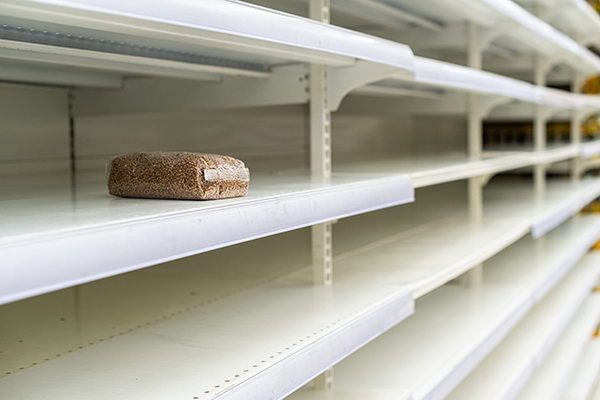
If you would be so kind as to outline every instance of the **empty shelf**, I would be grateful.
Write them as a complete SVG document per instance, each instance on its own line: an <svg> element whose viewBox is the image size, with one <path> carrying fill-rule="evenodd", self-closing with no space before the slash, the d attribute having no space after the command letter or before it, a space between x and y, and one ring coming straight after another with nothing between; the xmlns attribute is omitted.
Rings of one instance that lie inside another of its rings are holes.
<svg viewBox="0 0 600 400"><path fill-rule="evenodd" d="M593 214L581 214L564 223L541 238L535 240L530 237L524 238L488 261L484 273L484 280L492 284L524 286L531 289L535 302L540 301L571 269L600 238L600 216Z"/></svg>
<svg viewBox="0 0 600 400"><path fill-rule="evenodd" d="M357 281L363 280L380 284L389 284L400 285L412 292L415 299L422 296L488 259L525 235L529 229L527 221L515 219L485 220L480 224L472 224L467 221L447 219L422 224L377 242L341 255L334 259L336 282ZM600 233L600 217L596 222L596 228Z"/></svg>
<svg viewBox="0 0 600 400"><path fill-rule="evenodd" d="M281 398L411 314L414 306L411 294L397 287L356 284L327 287L311 286L312 271L303 271L239 293L201 304L184 312L140 327L38 365L4 376L0 381L0 391L5 396L26 399L159 399L220 399Z"/></svg>
<svg viewBox="0 0 600 400"><path fill-rule="evenodd" d="M443 398L465 378L521 319L539 298L535 295L544 279L519 281L519 276L527 269L529 260L521 255L503 261L503 266L507 268L506 275L513 277L502 282L488 278L488 269L502 266L492 264L495 258L502 258L509 248L484 264L484 285L480 289L449 285L442 287L418 300L414 315L335 367L335 390L332 399L344 399L343 395L338 395L338 390L369 392L383 390L412 393L412 399ZM558 331L585 296L600 273L600 255L592 255L585 258L551 294L557 300L549 300L547 306L534 308L557 310L553 305L558 302L564 310L561 318L560 313L548 312L540 314L560 319L554 323L554 333L546 332L549 339L538 343L533 336L528 339L531 350L536 346L549 347L552 337L558 336ZM548 254L544 261L551 266L545 271L548 277L555 275L553 264L559 264L573 251L567 242L561 249L563 254ZM313 399L318 392L306 386L290 399ZM577 229L568 229L573 237L582 238L582 233ZM597 239L600 219L594 218ZM369 365L379 365L378 370L371 370ZM534 250L534 243L528 243L530 251ZM530 326L541 321L539 316ZM529 237L521 240L532 242ZM541 328L550 328L548 323ZM521 267L509 269L515 265Z"/></svg>
<svg viewBox="0 0 600 400"><path fill-rule="evenodd" d="M589 254L568 274L552 292L530 311L524 319L488 357L473 371L469 377L456 388L447 399L452 400L458 399L465 400L474 399L507 400L516 398L534 371L538 368L579 309L581 305L589 295L591 288L595 285L600 273L600 254ZM598 312L598 298L593 298L594 307Z"/></svg>
<svg viewBox="0 0 600 400"><path fill-rule="evenodd" d="M600 154L600 140L594 140L596 141L592 141L580 144L581 150L581 157L584 159L588 159L596 156Z"/></svg>
<svg viewBox="0 0 600 400"><path fill-rule="evenodd" d="M206 202L119 198L108 195L102 175L96 176L71 188L69 178L43 177L4 178L0 216L0 253L3 279L0 285L0 303L5 303L209 250L330 220L413 201L413 188L407 176L378 176L359 174L334 177L331 183L312 182L308 175L266 175L254 174L247 197Z"/></svg>
<svg viewBox="0 0 600 400"><path fill-rule="evenodd" d="M550 353L544 362L534 374L521 393L516 399L521 400L531 400L535 399L546 400L556 400L561 398L573 374L585 348L588 343L593 332L596 328L600 317L600 295L595 294L584 303Z"/></svg>
<svg viewBox="0 0 600 400"><path fill-rule="evenodd" d="M130 74L160 75L213 80L221 74L243 75L261 78L268 77L271 66L292 62L314 62L331 66L352 66L356 59L387 65L403 70L413 71L412 52L407 46L295 16L244 3L209 0L201 2L181 2L155 1L150 5L143 1L111 2L93 0L60 2L49 0L31 0L26 2L8 1L1 3L0 10L4 23L0 33L0 45L3 49L2 59L12 63L17 62L27 66L52 65L58 64L91 70Z"/></svg>
<svg viewBox="0 0 600 400"><path fill-rule="evenodd" d="M523 217L530 218L532 234L534 238L542 236L572 216L600 195L600 180L591 178L575 182L565 179L548 179L546 195L540 199L536 199L532 183L528 181L522 181L507 179L499 179L491 182L484 190L484 212L486 216L497 217Z"/></svg>
<svg viewBox="0 0 600 400"><path fill-rule="evenodd" d="M582 357L577 366L571 380L567 386L562 397L563 400L588 400L592 392L594 385L597 381L600 373L600 340L596 338L590 340L584 348Z"/></svg>
<svg viewBox="0 0 600 400"><path fill-rule="evenodd" d="M485 285L481 288L469 288L457 286L444 286L417 301L415 314L335 367L335 381L336 389L363 391L371 390L406 391L410 392L413 400L432 398L444 398L502 339L527 311L530 306L528 291L516 288ZM299 391L299 395L309 397L309 392L316 393L309 386ZM295 400L295 393L290 398Z"/></svg>
<svg viewBox="0 0 600 400"><path fill-rule="evenodd" d="M507 153L486 154L483 160L476 161L470 160L465 154L451 153L437 155L407 156L400 156L394 159L382 159L362 162L353 160L347 161L341 160L334 165L334 171L357 173L374 171L399 174L407 174L411 179L415 188L423 187L448 182L464 179L471 177L497 173L520 168L533 164L530 154L517 152Z"/></svg>

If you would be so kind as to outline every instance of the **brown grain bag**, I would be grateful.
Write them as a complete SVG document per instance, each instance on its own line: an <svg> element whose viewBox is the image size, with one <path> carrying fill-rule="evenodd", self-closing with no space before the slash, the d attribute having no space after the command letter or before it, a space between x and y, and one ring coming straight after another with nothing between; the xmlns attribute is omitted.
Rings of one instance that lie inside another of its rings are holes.
<svg viewBox="0 0 600 400"><path fill-rule="evenodd" d="M231 157L218 155L186 152L142 152L122 155L112 158L107 166L108 182L109 193L116 196L127 197L171 199L204 200L237 197L246 195L248 190L249 172L242 161Z"/></svg>

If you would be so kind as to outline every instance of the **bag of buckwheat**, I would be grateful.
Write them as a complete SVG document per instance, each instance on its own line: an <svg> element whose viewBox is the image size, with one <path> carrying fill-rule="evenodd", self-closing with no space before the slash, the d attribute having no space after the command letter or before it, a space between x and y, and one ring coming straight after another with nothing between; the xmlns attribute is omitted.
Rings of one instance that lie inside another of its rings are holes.
<svg viewBox="0 0 600 400"><path fill-rule="evenodd" d="M237 197L246 195L248 190L249 172L242 161L231 157L219 155L184 152L142 152L122 155L110 159L107 165L108 187L110 195L125 197L173 199L204 200Z"/></svg>

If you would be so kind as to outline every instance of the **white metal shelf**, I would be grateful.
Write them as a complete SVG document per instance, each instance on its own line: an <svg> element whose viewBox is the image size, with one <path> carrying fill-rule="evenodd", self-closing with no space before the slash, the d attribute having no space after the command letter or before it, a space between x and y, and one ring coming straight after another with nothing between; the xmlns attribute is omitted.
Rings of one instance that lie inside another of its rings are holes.
<svg viewBox="0 0 600 400"><path fill-rule="evenodd" d="M576 368L572 378L564 392L562 400L588 400L592 392L594 384L597 382L600 371L600 340L596 338L590 340L585 346L582 357Z"/></svg>
<svg viewBox="0 0 600 400"><path fill-rule="evenodd" d="M0 5L3 27L0 31L3 60L23 66L67 66L111 73L153 75L214 80L221 74L268 78L271 66L293 62L313 62L336 67L353 66L360 60L386 65L401 70L413 71L412 53L407 46L295 16L240 2L225 2L213 0L198 2L186 1L175 3L163 1L150 3L139 1L77 1L29 0L25 2L7 1Z"/></svg>
<svg viewBox="0 0 600 400"><path fill-rule="evenodd" d="M415 188L424 187L471 177L502 172L532 165L530 154L514 152L502 153L485 155L484 160L471 160L463 153L451 153L431 155L409 155L392 158L382 158L375 160L358 161L354 159L346 160L342 158L337 160L333 167L335 171L343 173L355 173L376 171L397 174L405 174L409 176Z"/></svg>
<svg viewBox="0 0 600 400"><path fill-rule="evenodd" d="M137 269L173 259L305 226L413 201L413 189L409 178L404 175L391 176L360 174L335 176L329 184L301 174L275 175L253 173L248 197L206 202L117 198L109 195L101 175L96 175L87 182L81 181L72 189L68 178L42 176L3 178L0 245L3 262L0 304Z"/></svg>
<svg viewBox="0 0 600 400"><path fill-rule="evenodd" d="M585 142L580 145L581 150L580 151L581 156L584 160L600 155L600 140L592 140L594 141Z"/></svg>
<svg viewBox="0 0 600 400"><path fill-rule="evenodd" d="M503 270L504 276L512 278L502 282L491 280L484 276L484 285L478 289L451 285L443 287L418 300L416 304L416 313L408 319L336 366L336 387L331 399L343 399L345 391L338 394L337 390L364 392L382 390L412 393L412 400L431 398L443 398L466 377L503 338L539 298L538 293L547 280L556 275L556 270L564 267L567 259L572 261L568 268L575 264L582 252L572 247L573 243L595 241L600 234L600 222L598 218L593 217L571 222L550 233L555 239L549 240L546 246L538 252L535 260L528 259L526 252L513 252L512 257L505 255L512 247L500 253L484 264L485 275L490 268ZM583 298L593 282L600 274L600 256L596 255L582 262L557 289L555 297L572 305ZM315 399L318 392L306 387L289 397L293 399ZM520 275L530 264L542 277L520 281ZM529 237L518 243L531 251L535 249L536 243ZM379 365L375 370L371 365ZM493 265L496 258L500 260Z"/></svg>
<svg viewBox="0 0 600 400"><path fill-rule="evenodd" d="M542 198L536 198L531 182L514 179L500 179L494 180L484 189L484 212L486 216L495 217L520 217L529 218L531 222L531 230L534 238L542 236L575 214L591 201L600 196L600 179L590 178L575 182L568 179L557 179L548 180L546 195Z"/></svg>
<svg viewBox="0 0 600 400"><path fill-rule="evenodd" d="M5 396L26 399L153 399L214 399L282 398L361 346L387 330L413 312L413 299L409 292L395 286L364 285L360 282L332 287L312 287L312 270L308 268L260 286L217 299L138 328L16 373L4 376L0 381L0 391Z"/></svg>
<svg viewBox="0 0 600 400"><path fill-rule="evenodd" d="M530 306L527 290L503 286L489 286L484 284L482 288L469 288L457 286L445 286L417 301L415 314L335 367L336 388L348 390L370 390L409 391L413 400L432 398L444 398L455 385L467 376L470 372L502 339L527 311ZM331 399L343 399L334 392ZM310 392L309 387L298 392ZM305 393L305 398L311 398ZM289 397L295 399L295 394ZM373 365L379 366L374 370Z"/></svg>
<svg viewBox="0 0 600 400"><path fill-rule="evenodd" d="M484 271L484 280L491 284L524 286L531 289L534 300L539 302L556 285L600 238L600 217L592 214L582 214L574 217L540 239L524 238L486 262L486 267Z"/></svg>
<svg viewBox="0 0 600 400"><path fill-rule="evenodd" d="M563 0L559 1L545 0L518 0L517 3L530 10L538 9L541 18L578 42L584 45L592 45L600 41L600 18L595 10L584 0Z"/></svg>
<svg viewBox="0 0 600 400"><path fill-rule="evenodd" d="M600 295L594 294L586 301L570 323L542 364L529 381L517 398L519 400L543 399L554 400L561 399L571 377L575 377L574 372L585 348L589 343L593 332L596 328L600 317Z"/></svg>
<svg viewBox="0 0 600 400"><path fill-rule="evenodd" d="M510 219L485 220L480 224L472 224L466 220L452 219L453 211L449 210L447 219L417 224L411 228L334 258L336 282L343 283L362 280L382 284L392 284L402 286L411 292L415 298L420 297L485 261L512 244L528 232L529 226L526 220ZM600 237L600 219L595 225Z"/></svg>
<svg viewBox="0 0 600 400"><path fill-rule="evenodd" d="M533 308L523 320L491 354L474 370L472 374L453 391L448 400L460 399L464 400L485 398L492 400L509 400L517 397L535 370L539 368L559 337L565 330L580 308L583 302L584 306L581 310L587 325L591 327L592 322L597 319L600 312L600 299L596 295L589 298L589 292L598 277L600 262L598 255L588 255L578 265L544 300ZM576 326L577 318L572 326ZM591 334L591 328L586 334Z"/></svg>

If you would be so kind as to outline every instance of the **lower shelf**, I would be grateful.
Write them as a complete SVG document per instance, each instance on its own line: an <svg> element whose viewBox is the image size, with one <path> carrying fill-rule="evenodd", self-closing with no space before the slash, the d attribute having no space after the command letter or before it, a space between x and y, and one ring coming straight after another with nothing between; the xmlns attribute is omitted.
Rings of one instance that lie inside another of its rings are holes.
<svg viewBox="0 0 600 400"><path fill-rule="evenodd" d="M531 259L520 259L520 254L505 255L509 248L491 259L484 266L484 284L480 289L447 284L416 301L416 314L335 366L335 391L329 394L331 399L345 399L341 391L374 393L379 390L402 393L409 392L414 400L423 399L444 398L467 377L519 322L538 299L541 288L562 268L570 269L581 254L579 249L572 249L568 240L559 247L562 252L536 252L535 265L537 279L529 278L520 283L519 276L526 269ZM568 304L565 313L574 312L583 296L600 273L600 256L589 255L567 276L551 294ZM549 234L575 240L589 241L598 238L599 219L590 217L581 220L570 221ZM307 386L292 395L290 399L315 399L323 394ZM513 274L513 279L495 280L487 279L489 269L494 269L502 264L506 267L506 277ZM533 252L536 242L530 238L524 238L515 245L528 246ZM577 230L570 224L583 226L584 222L589 223L588 229ZM559 334L558 328L549 331L555 336ZM565 260L576 258L569 266ZM548 241L548 246L556 246L556 242ZM550 338L546 343L546 348L550 348ZM512 265L519 265L518 269L512 269Z"/></svg>
<svg viewBox="0 0 600 400"><path fill-rule="evenodd" d="M594 338L586 344L580 361L562 397L562 400L588 400L595 384L598 380L600 373L600 339Z"/></svg>
<svg viewBox="0 0 600 400"><path fill-rule="evenodd" d="M516 400L556 400L561 399L571 377L577 378L575 371L578 363L586 346L589 342L592 334L596 327L600 316L600 294L595 294L586 300L556 344L544 362L534 374Z"/></svg>
<svg viewBox="0 0 600 400"><path fill-rule="evenodd" d="M590 254L585 257L560 283L546 298L532 309L525 318L489 356L476 368L470 376L455 389L447 399L452 400L469 400L473 399L508 400L516 398L525 386L535 370L539 368L558 339L565 330L597 281L600 271L600 254ZM600 297L594 296L591 300L596 319L600 314ZM585 321L590 322L589 318Z"/></svg>
<svg viewBox="0 0 600 400"><path fill-rule="evenodd" d="M214 399L281 398L307 382L319 373L404 319L414 311L411 292L393 286L337 285L333 287L313 287L310 283L312 275L307 272L299 272L265 285L195 307L186 312L147 325L32 367L6 375L0 381L0 393L8 398L31 399L171 399Z"/></svg>

